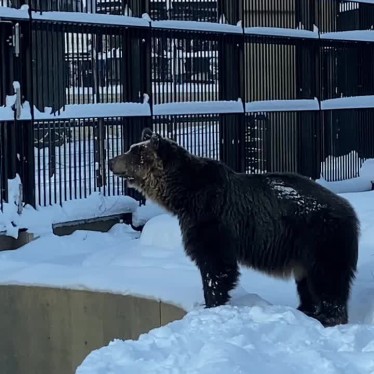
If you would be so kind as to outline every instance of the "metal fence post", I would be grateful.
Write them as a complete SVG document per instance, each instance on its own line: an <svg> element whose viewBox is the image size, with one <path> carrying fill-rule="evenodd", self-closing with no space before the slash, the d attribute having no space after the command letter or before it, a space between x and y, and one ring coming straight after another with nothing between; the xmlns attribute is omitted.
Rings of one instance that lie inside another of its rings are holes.
<svg viewBox="0 0 374 374"><path fill-rule="evenodd" d="M151 58L150 51L151 47L150 36L150 30L135 29L131 28L124 31L125 38L123 59L130 57L127 62L125 89L125 101L138 102L143 100L143 94L146 93L150 96L151 84L151 79L150 62ZM129 10L133 16L141 17L145 13L149 13L149 0L129 0L128 2Z"/></svg>
<svg viewBox="0 0 374 374"><path fill-rule="evenodd" d="M245 76L244 69L244 42L242 34L234 35L222 35L219 39L219 72L220 100L234 100L243 99L244 95ZM245 167L244 142L245 142L244 119L244 112L243 114L227 115L220 115L220 158L236 171L244 171ZM243 1L220 0L218 3L219 21L223 22L227 22L231 24L236 24L243 19Z"/></svg>
<svg viewBox="0 0 374 374"><path fill-rule="evenodd" d="M124 102L141 102L148 101L151 106L151 98L151 32L150 28L146 30L134 29L124 30L124 38L125 42L124 47L123 59L128 58L128 62L124 61L125 67ZM124 123L123 135L125 134L123 146L126 150L131 144L139 141L142 131L146 127L151 127L151 118L134 118L127 119ZM149 14L150 6L150 0L128 0L127 3L129 10L133 16L141 17L145 13ZM127 194L144 203L144 198L135 190L129 189Z"/></svg>
<svg viewBox="0 0 374 374"><path fill-rule="evenodd" d="M24 202L33 206L35 206L35 177L34 132L34 123L33 118L34 112L33 107L34 103L33 88L33 61L32 54L33 44L32 21L21 23L22 37L20 44L20 56L23 59L19 61L19 70L21 73L20 79L21 84L22 96L26 97L30 102L31 114L31 121L19 121L17 125L17 152L19 155L19 169L18 169L23 185L23 194Z"/></svg>

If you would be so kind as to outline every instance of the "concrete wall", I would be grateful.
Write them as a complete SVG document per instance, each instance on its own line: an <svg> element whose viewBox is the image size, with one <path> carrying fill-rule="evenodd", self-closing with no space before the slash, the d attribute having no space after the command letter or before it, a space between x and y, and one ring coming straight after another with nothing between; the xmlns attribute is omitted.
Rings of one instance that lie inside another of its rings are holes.
<svg viewBox="0 0 374 374"><path fill-rule="evenodd" d="M0 251L5 250L10 250L17 249L24 245L30 243L33 239L34 241L34 235L24 230L20 231L19 232L17 240L13 237L8 236L2 233L0 233Z"/></svg>
<svg viewBox="0 0 374 374"><path fill-rule="evenodd" d="M66 374L75 373L76 369L90 352L107 344L115 338L124 339L137 339L140 334L183 317L185 312L180 308L157 301L128 296L105 293L37 287L15 286L0 286L0 373L9 374Z"/></svg>

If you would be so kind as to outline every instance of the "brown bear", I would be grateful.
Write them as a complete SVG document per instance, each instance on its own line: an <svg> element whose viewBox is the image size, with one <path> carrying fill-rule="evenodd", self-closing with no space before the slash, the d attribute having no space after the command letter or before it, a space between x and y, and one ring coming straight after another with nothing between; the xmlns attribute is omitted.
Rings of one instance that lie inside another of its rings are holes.
<svg viewBox="0 0 374 374"><path fill-rule="evenodd" d="M348 323L347 302L349 298L351 285L355 275L358 255L359 222L354 210L346 200L306 177L290 173L270 173L251 175L235 172L222 162L193 155L173 141L145 129L142 135L142 142L132 145L127 152L110 160L108 165L114 174L127 179L129 184L178 217L186 253L197 265L201 273L206 308L222 305L229 300L229 292L236 286L239 275L239 264L279 277L294 276L300 300L299 310L319 320L325 327Z"/></svg>

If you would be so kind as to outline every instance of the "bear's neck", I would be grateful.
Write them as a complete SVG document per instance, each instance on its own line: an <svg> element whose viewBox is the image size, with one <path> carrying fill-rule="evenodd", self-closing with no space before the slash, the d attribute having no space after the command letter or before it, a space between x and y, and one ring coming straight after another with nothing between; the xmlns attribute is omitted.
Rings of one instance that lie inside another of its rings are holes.
<svg viewBox="0 0 374 374"><path fill-rule="evenodd" d="M199 167L189 160L190 161L183 165L183 168L170 170L163 172L159 175L149 175L140 188L147 197L163 207L172 214L179 215L186 210L186 206L190 204L192 199L191 198L193 193L192 182L198 178L199 171Z"/></svg>

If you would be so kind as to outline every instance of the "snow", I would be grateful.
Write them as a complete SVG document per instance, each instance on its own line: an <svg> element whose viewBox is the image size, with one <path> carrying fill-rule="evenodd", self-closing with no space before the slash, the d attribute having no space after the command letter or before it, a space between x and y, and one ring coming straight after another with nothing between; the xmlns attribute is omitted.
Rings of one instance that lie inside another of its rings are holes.
<svg viewBox="0 0 374 374"><path fill-rule="evenodd" d="M288 100L279 100L259 101L247 102L245 105L245 110L247 113L252 112L260 112L264 111L268 112L283 111L315 111L320 109L319 103L318 99L313 99Z"/></svg>
<svg viewBox="0 0 374 374"><path fill-rule="evenodd" d="M8 202L3 204L3 212L0 212L0 233L5 233L9 236L16 238L18 237L18 228L17 224L20 218L21 209L20 205L21 197L21 180L18 174L17 176L13 179L8 180Z"/></svg>
<svg viewBox="0 0 374 374"><path fill-rule="evenodd" d="M346 180L340 181L328 181L322 177L316 181L328 189L337 193L359 192L370 191L373 186L371 181L372 179L374 183L374 178L369 179L365 177L357 177Z"/></svg>
<svg viewBox="0 0 374 374"><path fill-rule="evenodd" d="M223 101L187 102L159 104L155 104L153 107L153 115L173 115L196 114L210 114L233 113L243 113L244 110L242 102L239 100L237 101Z"/></svg>
<svg viewBox="0 0 374 374"><path fill-rule="evenodd" d="M296 205L295 210L295 215L303 215L308 214L312 211L318 211L327 206L321 204L316 200L310 197L304 197L300 195L298 191L291 187L285 185L285 183L281 180L271 180L269 183L270 186L274 191L276 195L279 200L287 200L291 201Z"/></svg>
<svg viewBox="0 0 374 374"><path fill-rule="evenodd" d="M374 40L374 30L354 30L350 31L343 31L335 32L321 33L320 35L320 39L331 40L341 40L356 41L373 42Z"/></svg>
<svg viewBox="0 0 374 374"><path fill-rule="evenodd" d="M70 104L61 109L60 112L51 113L51 108L45 108L43 113L34 107L34 116L36 120L107 117L146 116L151 116L150 104L146 103L98 103L94 104ZM160 104L153 104L153 115L177 115L200 114L206 114L243 113L244 109L241 100L235 101L209 101L179 102ZM312 100L275 100L250 102L245 104L245 108L246 112L270 111L296 111L319 110L319 103L317 99ZM14 112L11 107L17 98L13 95L7 97L8 102L6 106L0 107L0 120L14 120ZM22 106L20 120L27 120L31 119L30 107L27 101Z"/></svg>
<svg viewBox="0 0 374 374"><path fill-rule="evenodd" d="M321 101L321 110L346 109L370 108L374 108L374 95L367 95L365 96L361 96L345 97L325 100ZM373 34L374 36L374 31Z"/></svg>
<svg viewBox="0 0 374 374"><path fill-rule="evenodd" d="M259 35L264 36L287 37L292 38L315 39L319 39L319 33L315 31L312 31L300 29L281 28L271 27L245 27L243 32L247 35Z"/></svg>
<svg viewBox="0 0 374 374"><path fill-rule="evenodd" d="M124 26L139 27L149 27L149 22L141 18L118 15L96 14L77 12L73 12L47 11L42 13L33 11L31 15L33 20L41 20L45 21L49 20L56 21L72 23L98 24L105 25Z"/></svg>
<svg viewBox="0 0 374 374"><path fill-rule="evenodd" d="M350 1L348 2L353 2L362 3L373 4L374 6L374 0L349 0ZM349 1L347 0L345 0L347 1Z"/></svg>
<svg viewBox="0 0 374 374"><path fill-rule="evenodd" d="M23 209L22 214L17 214L19 195L19 186L20 180L18 175L15 179L9 181L9 202L4 204L3 213L0 212L0 231L4 232L8 235L17 238L18 234L18 229L22 229L26 228L31 232L37 235L48 233L52 233L52 225L65 222L78 221L135 212L139 204L136 200L128 196L104 196L97 192L90 195L85 199L77 199L64 202L61 206L56 204L35 209L27 204Z"/></svg>
<svg viewBox="0 0 374 374"><path fill-rule="evenodd" d="M369 159L365 160L361 159L356 151L352 151L347 154L338 157L328 156L322 164L321 171L321 175L317 182L336 193L361 192L373 190L374 186L374 159ZM338 175L342 180L336 180Z"/></svg>
<svg viewBox="0 0 374 374"><path fill-rule="evenodd" d="M360 158L358 152L353 150L345 154L338 156L329 155L325 159L321 164L321 177L325 178L328 181L338 181L343 183L348 182L349 179L356 178L360 176L360 169L363 163L364 163L364 159ZM358 190L353 189L351 192Z"/></svg>
<svg viewBox="0 0 374 374"><path fill-rule="evenodd" d="M365 160L360 169L360 175L362 178L366 178L370 180L370 181L374 181L374 159L367 159L369 160Z"/></svg>
<svg viewBox="0 0 374 374"><path fill-rule="evenodd" d="M16 101L16 96L15 94L13 95L7 95L6 97L5 106L0 106L0 121L10 121L14 120L15 114L14 110L12 108Z"/></svg>
<svg viewBox="0 0 374 374"><path fill-rule="evenodd" d="M132 219L132 225L135 227L139 227L143 226L152 218L159 215L167 213L166 212L166 210L155 203L151 201L147 200L144 205L139 206L133 214Z"/></svg>
<svg viewBox="0 0 374 374"><path fill-rule="evenodd" d="M157 242L157 247L161 248L178 250L182 246L181 235L179 224L178 220L168 214L161 214L150 219L145 225L143 229L142 234L140 238L140 244L144 246L148 246L153 247Z"/></svg>
<svg viewBox="0 0 374 374"><path fill-rule="evenodd" d="M182 320L172 323L165 327L153 330L148 334L142 335L138 341L114 341L108 346L90 354L76 372L78 374L130 373L147 374L182 373L195 374L219 374L260 373L267 374L280 373L336 374L341 373L357 374L372 373L374 369L374 326L359 326L344 328L324 329L316 322L289 308L257 305L255 301L253 306L239 307L221 307L209 310L193 311Z"/></svg>
<svg viewBox="0 0 374 374"><path fill-rule="evenodd" d="M83 118L123 117L147 116L151 116L150 105L147 103L134 103L129 102L125 103L105 103L83 104L69 104L52 114L52 108L48 107L44 107L44 111L40 111L34 106L34 120L41 120L62 119ZM0 120L5 121L9 121L14 119L14 112L11 107L15 103L16 95L7 96L7 101L6 106L0 107ZM31 111L29 102L25 101L21 107L21 111L20 120L31 120Z"/></svg>
<svg viewBox="0 0 374 374"><path fill-rule="evenodd" d="M150 107L148 103L96 103L94 104L74 104L66 105L59 113L51 114L51 108L45 108L44 112L41 112L34 108L34 118L38 120L47 119L60 119L83 118L113 117L122 117L145 116L150 116Z"/></svg>
<svg viewBox="0 0 374 374"><path fill-rule="evenodd" d="M0 18L17 19L21 20L24 19L29 19L28 9L26 8L20 9L16 9L8 7L0 6Z"/></svg>
<svg viewBox="0 0 374 374"><path fill-rule="evenodd" d="M159 29L185 30L205 32L224 33L228 33L243 34L243 28L239 25L233 25L220 23L193 21L166 20L160 21L151 21L151 27Z"/></svg>

